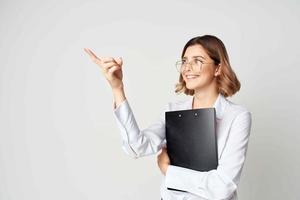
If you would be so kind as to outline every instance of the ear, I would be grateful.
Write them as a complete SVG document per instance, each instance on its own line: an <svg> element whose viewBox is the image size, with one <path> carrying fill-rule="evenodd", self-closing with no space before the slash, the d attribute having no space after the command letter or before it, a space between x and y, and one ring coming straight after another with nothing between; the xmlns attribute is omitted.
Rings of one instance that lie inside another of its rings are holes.
<svg viewBox="0 0 300 200"><path fill-rule="evenodd" d="M218 66L216 68L214 76L219 76L221 72L221 64L218 64Z"/></svg>

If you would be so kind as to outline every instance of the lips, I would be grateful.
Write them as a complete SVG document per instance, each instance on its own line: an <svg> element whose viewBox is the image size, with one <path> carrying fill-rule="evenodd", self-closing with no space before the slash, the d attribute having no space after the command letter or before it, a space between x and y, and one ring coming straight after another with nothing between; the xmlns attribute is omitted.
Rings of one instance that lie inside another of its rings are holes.
<svg viewBox="0 0 300 200"><path fill-rule="evenodd" d="M191 80L199 77L199 75L189 74L190 75L185 75L186 79Z"/></svg>

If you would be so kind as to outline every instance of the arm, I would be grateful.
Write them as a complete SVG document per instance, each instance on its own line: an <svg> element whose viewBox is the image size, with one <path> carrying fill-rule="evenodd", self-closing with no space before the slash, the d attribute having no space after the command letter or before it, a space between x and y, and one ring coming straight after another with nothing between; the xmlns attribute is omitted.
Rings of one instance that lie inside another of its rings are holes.
<svg viewBox="0 0 300 200"><path fill-rule="evenodd" d="M154 124L147 129L140 131L136 123L133 115L125 96L124 90L122 66L123 65L123 61L121 57L115 59L111 57L97 57L95 53L91 49L85 48L85 52L89 55L93 62L97 64L100 68L105 77L108 81L112 89L114 98L114 102L113 106L114 110L114 115L116 118L118 125L120 129L123 140L123 148L126 152L134 157L149 154L154 152L158 149L162 139L164 139L164 133L162 127L164 123L161 118L156 124Z"/></svg>
<svg viewBox="0 0 300 200"><path fill-rule="evenodd" d="M116 121L121 133L122 141L122 147L125 152L135 158L148 155L154 154L159 151L162 147L164 143L165 135L165 125L164 112L158 117L160 118L148 127L142 130L139 128L127 99L117 98L115 96L115 100L113 104L113 111ZM121 99L118 103L117 99ZM165 110L169 109L167 106Z"/></svg>
<svg viewBox="0 0 300 200"><path fill-rule="evenodd" d="M126 98L124 90L124 86L122 85L123 86L118 87L120 88L112 89L114 100L114 101L113 105L114 109L120 105L125 99L126 101Z"/></svg>
<svg viewBox="0 0 300 200"><path fill-rule="evenodd" d="M225 148L216 170L211 170L207 172L201 172L185 168L169 165L166 172L166 187L187 191L196 195L209 199L227 199L231 197L237 188L246 155L250 131L251 125L251 113L247 111L240 114L234 120L229 134L230 134Z"/></svg>

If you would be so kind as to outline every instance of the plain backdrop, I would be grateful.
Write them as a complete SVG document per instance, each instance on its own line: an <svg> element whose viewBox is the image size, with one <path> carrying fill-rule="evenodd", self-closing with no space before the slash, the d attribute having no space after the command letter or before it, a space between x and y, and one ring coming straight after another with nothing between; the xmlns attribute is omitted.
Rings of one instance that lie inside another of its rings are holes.
<svg viewBox="0 0 300 200"><path fill-rule="evenodd" d="M259 0L253 1L198 1L194 0L158 1L93 1L85 0L33 1L0 0L0 200L92 200L101 199L144 200L160 199L161 174L156 163L156 155L135 159L129 158L122 149L120 133L113 115L113 97L108 83L98 68L83 51L84 47L91 48L100 56L123 57L123 70L126 96L134 112L138 124L141 129L145 128L156 120L167 102L187 98L184 94L176 95L174 89L179 76L174 65L180 57L182 49L186 42L193 37L208 34L216 35L225 43L233 68L241 82L241 90L229 100L245 106L252 112L253 120L248 152L238 191L240 200L267 199L280 200L284 199L295 200L300 198L299 186L300 144L299 80L300 54L299 30L300 4L298 0L272 1Z"/></svg>

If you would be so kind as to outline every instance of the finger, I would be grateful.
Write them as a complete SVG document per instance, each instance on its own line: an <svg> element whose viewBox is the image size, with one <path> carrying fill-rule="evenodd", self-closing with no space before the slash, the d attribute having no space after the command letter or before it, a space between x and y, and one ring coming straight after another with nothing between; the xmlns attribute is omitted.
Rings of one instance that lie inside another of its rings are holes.
<svg viewBox="0 0 300 200"><path fill-rule="evenodd" d="M114 66L110 68L109 68L107 72L109 72L107 73L111 75L116 71L120 69L120 67L118 66Z"/></svg>
<svg viewBox="0 0 300 200"><path fill-rule="evenodd" d="M119 57L114 60L120 65L124 64L123 63L123 61L121 57Z"/></svg>
<svg viewBox="0 0 300 200"><path fill-rule="evenodd" d="M102 65L103 64L100 58L97 57L93 52L88 49L85 49L85 50L88 54L92 60L92 61L98 65Z"/></svg>
<svg viewBox="0 0 300 200"><path fill-rule="evenodd" d="M115 59L112 57L101 57L103 63L114 62L116 62L117 63Z"/></svg>
<svg viewBox="0 0 300 200"><path fill-rule="evenodd" d="M112 62L104 65L103 66L104 70L107 71L112 67L115 66L120 66L116 64L117 63Z"/></svg>
<svg viewBox="0 0 300 200"><path fill-rule="evenodd" d="M93 59L97 59L101 60L101 59L97 57L95 53L91 50L87 48L84 48L85 52L88 53L89 56Z"/></svg>
<svg viewBox="0 0 300 200"><path fill-rule="evenodd" d="M107 76L111 77L115 76L113 75L117 70L121 69L117 66L114 66L112 67L106 71L104 72L108 75Z"/></svg>

